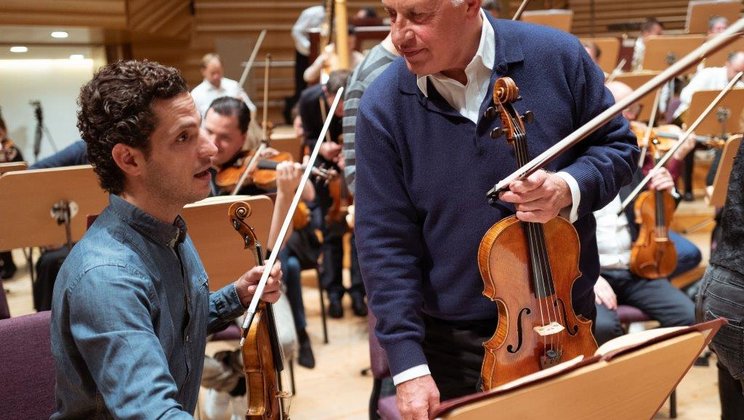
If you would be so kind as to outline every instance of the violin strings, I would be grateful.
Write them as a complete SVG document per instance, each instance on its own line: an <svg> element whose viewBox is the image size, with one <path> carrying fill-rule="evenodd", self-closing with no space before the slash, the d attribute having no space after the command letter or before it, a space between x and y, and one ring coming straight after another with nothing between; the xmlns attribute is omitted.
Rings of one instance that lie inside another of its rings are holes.
<svg viewBox="0 0 744 420"><path fill-rule="evenodd" d="M540 317L543 327L546 323L546 313L550 318L549 307L547 309L543 308L544 303L542 297L546 295L543 280L544 279L541 265L540 257L536 254L538 246L535 236L535 226L531 223L526 223L526 230L529 252L531 272L533 279L533 284L538 305L540 312ZM528 161L526 146L526 137L519 125L513 122L515 129L515 151L517 155L518 164L522 165ZM548 345L543 339L543 354L546 350ZM549 337L550 344L553 344Z"/></svg>
<svg viewBox="0 0 744 420"><path fill-rule="evenodd" d="M538 290L536 291L541 314L541 321L545 326L545 313L547 313L548 323L562 321L561 324L565 324L565 320L559 319L559 313L554 301L555 292L552 278L552 274L545 244L544 230L542 225L535 223L528 223L528 240L532 262L531 266L536 268L533 274L535 277L535 284ZM526 135L519 124L514 123L516 136L515 141L519 164L522 165L527 162L528 158L526 139ZM551 346L556 346L555 340L563 336L559 334L550 334L548 337L548 343L544 343L544 352L548 344ZM547 305L547 309L543 309L543 305Z"/></svg>

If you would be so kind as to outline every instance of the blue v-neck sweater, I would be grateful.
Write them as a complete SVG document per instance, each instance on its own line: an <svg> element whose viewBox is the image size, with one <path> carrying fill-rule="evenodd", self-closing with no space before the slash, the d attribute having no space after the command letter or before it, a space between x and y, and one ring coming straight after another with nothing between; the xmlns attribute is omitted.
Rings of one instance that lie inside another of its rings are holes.
<svg viewBox="0 0 744 420"><path fill-rule="evenodd" d="M503 136L493 140L489 134L501 121L481 116L477 125L454 110L428 83L429 98L421 93L402 59L396 61L370 85L362 98L356 129L357 184L356 199L356 238L360 264L372 311L378 316L377 333L394 375L426 361L421 346L425 331L420 313L446 320L460 321L496 318L496 305L482 295L483 285L477 266L477 250L483 234L497 221L514 213L513 206L490 207L485 193L517 167L514 151ZM526 126L530 157L538 155L614 103L600 69L591 61L575 36L545 27L504 20L490 21L495 31L495 61L489 93L497 77L508 76L515 80L523 99L513 104L518 112L533 111L536 120ZM575 225L581 242L580 263L581 276L573 286L573 303L577 313L592 316L594 312L593 286L599 271L593 212L607 204L630 179L638 153L635 138L620 115L550 164L547 170L568 172L579 183L581 198ZM493 102L490 95L482 100L481 115Z"/></svg>

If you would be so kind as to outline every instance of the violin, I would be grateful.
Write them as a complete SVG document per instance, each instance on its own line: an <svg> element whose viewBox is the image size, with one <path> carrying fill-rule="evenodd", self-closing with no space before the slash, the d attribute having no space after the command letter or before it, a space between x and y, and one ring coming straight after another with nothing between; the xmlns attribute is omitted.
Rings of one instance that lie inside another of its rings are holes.
<svg viewBox="0 0 744 420"><path fill-rule="evenodd" d="M640 227L638 237L631 248L630 271L640 277L648 279L666 278L673 272L677 264L677 255L675 246L668 236L668 231L676 206L676 202L669 191L644 191L639 194L635 202L634 207L636 222ZM661 151L655 146L659 143L656 139L651 145L657 162Z"/></svg>
<svg viewBox="0 0 744 420"><path fill-rule="evenodd" d="M272 190L276 188L276 168L279 163L286 161L292 162L293 158L292 154L288 152L278 152L277 154L262 159L258 159L255 164L255 169L250 175L253 184L265 190ZM232 165L224 168L218 172L215 178L215 183L222 191L233 190L250 161L253 151L242 151ZM336 177L337 173L336 170L313 167L310 172L314 177L330 180ZM307 165L302 165L303 171Z"/></svg>
<svg viewBox="0 0 744 420"><path fill-rule="evenodd" d="M667 124L650 128L649 139L657 139L658 143L654 147L662 153L665 153L677 144L680 136L684 133L681 128L673 124ZM637 121L631 121L630 124L631 131L636 135L639 147L643 147L647 145L645 137L648 129L647 125ZM714 137L696 135L694 138L695 142L713 148L722 148L725 144L725 140Z"/></svg>
<svg viewBox="0 0 744 420"><path fill-rule="evenodd" d="M0 146L0 163L13 162L19 160L19 153L17 148L12 140L6 138L1 141Z"/></svg>
<svg viewBox="0 0 744 420"><path fill-rule="evenodd" d="M241 347L248 398L248 409L246 413L246 419L252 420L265 419L282 419L289 417L284 405L284 399L290 395L282 390L281 372L284 366L282 349L279 342L272 305L262 301L259 305L248 331L244 333L245 339ZM246 223L245 219L250 216L251 208L246 202L236 202L231 205L228 211L228 217L231 224L241 236L245 248L252 250L257 265L264 265L263 251L252 226Z"/></svg>
<svg viewBox="0 0 744 420"><path fill-rule="evenodd" d="M498 326L492 337L484 343L485 354L481 371L482 389L486 391L502 384L571 359L579 355L590 356L596 351L597 345L591 331L592 322L574 313L571 297L573 284L581 274L578 267L580 250L578 235L571 222L559 216L544 224L521 222L513 215L496 222L484 235L478 249L478 266L484 282L484 295L496 303L498 310ZM523 116L518 115L511 104L519 95L519 89L510 77L502 77L495 82L493 96L496 110L502 122L502 131L510 143L515 147L518 163L521 167L529 161Z"/></svg>

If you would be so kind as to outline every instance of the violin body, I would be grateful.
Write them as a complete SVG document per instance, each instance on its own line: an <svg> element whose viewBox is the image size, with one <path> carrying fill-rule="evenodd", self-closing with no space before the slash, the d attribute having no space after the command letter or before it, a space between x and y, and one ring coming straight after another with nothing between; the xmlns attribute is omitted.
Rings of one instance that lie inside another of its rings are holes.
<svg viewBox="0 0 744 420"><path fill-rule="evenodd" d="M247 334L246 339L241 350L243 359L248 399L248 410L246 414L246 419L277 419L282 418L283 413L281 402L282 391L279 387L279 370L276 363L277 353L271 349L279 349L271 305L265 302L261 302Z"/></svg>
<svg viewBox="0 0 744 420"><path fill-rule="evenodd" d="M256 167L251 176L251 182L256 186L265 190L276 189L276 173L275 168L277 163L285 161L294 161L290 152L279 152L277 155L257 160ZM231 165L220 169L215 178L216 185L223 191L232 191L239 181L241 176L248 168L253 152L251 151L243 151Z"/></svg>
<svg viewBox="0 0 744 420"><path fill-rule="evenodd" d="M645 191L640 193L635 202L634 209L636 216L636 221L640 227L638 238L634 243L631 250L630 270L638 276L648 279L666 278L673 272L677 264L677 257L675 245L668 237L668 228L675 210L676 204L674 199L668 191Z"/></svg>
<svg viewBox="0 0 744 420"><path fill-rule="evenodd" d="M484 343L485 353L481 374L484 391L521 377L571 359L579 355L592 356L598 347L591 331L592 322L574 313L571 296L574 281L580 276L578 255L579 243L578 235L572 225L565 219L558 217L543 225L522 223L513 215L498 222L487 231L480 244L478 254L478 264L485 285L483 294L498 305L498 326L492 338ZM529 243L525 229L541 227L545 238L545 250L553 286L547 284L547 279L536 279L531 263Z"/></svg>

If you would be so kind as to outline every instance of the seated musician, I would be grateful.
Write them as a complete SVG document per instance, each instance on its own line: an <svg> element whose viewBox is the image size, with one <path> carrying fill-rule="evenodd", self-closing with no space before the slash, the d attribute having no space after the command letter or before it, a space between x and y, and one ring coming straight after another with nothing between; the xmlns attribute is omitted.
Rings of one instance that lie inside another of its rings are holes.
<svg viewBox="0 0 744 420"><path fill-rule="evenodd" d="M621 209L622 192L611 203L594 213L597 224L597 241L601 268L600 275L594 287L597 310L597 315L594 327L595 337L599 345L624 334L616 310L618 305L627 304L638 308L665 327L690 325L695 322L694 305L687 295L672 285L666 278L654 279L645 279L631 272L629 268L631 249L639 230L632 213L633 203L627 206L624 213L618 215ZM668 170L662 167L655 171L649 185L649 190L670 191L674 190L674 183ZM623 191L630 190L630 187L624 187Z"/></svg>
<svg viewBox="0 0 744 420"><path fill-rule="evenodd" d="M367 316L367 308L364 298L366 294L356 261L356 242L351 243L351 284L347 291L343 283L343 237L349 228L340 208L339 201L346 190L345 184L338 188L339 194L332 194L331 186L321 182L315 184L317 195L312 217L314 227L321 230L323 237L322 253L323 259L320 276L322 285L328 296L328 315L334 318L341 318L344 314L342 299L346 292L350 295L352 302L352 311L357 316ZM346 70L337 70L330 73L327 83L321 85L311 86L302 93L298 106L307 148L312 150L321 132L325 118L339 88L346 86L350 72ZM342 122L344 114L344 102L341 98L331 121L326 139L320 139L323 143L320 147L318 159L322 165L336 169L339 173L343 173L342 138ZM336 182L344 182L341 176Z"/></svg>
<svg viewBox="0 0 744 420"><path fill-rule="evenodd" d="M365 91L357 114L355 144L356 170L356 233L360 264L372 311L378 318L375 331L387 355L396 388L397 404L404 420L429 416L440 401L476 392L484 356L483 342L493 337L497 322L497 305L482 295L484 286L477 264L478 246L486 231L499 220L512 215L525 222L546 223L562 212L575 225L583 249L577 251L581 276L573 285L573 310L591 320L595 313L593 286L599 272L592 212L604 206L616 196L621 185L630 181L638 155L635 139L622 117L612 119L576 146L557 157L547 168L510 184L491 207L485 193L515 170L514 151L500 132L501 120L485 110L492 105L494 80L507 75L517 81L522 100L514 104L518 112L533 111L536 122L525 125L532 158L612 105L612 96L604 89L604 77L575 37L550 28L490 17L480 9L480 0L382 1L391 19L391 40L404 59L394 61ZM513 283L529 282L525 279L513 279Z"/></svg>
<svg viewBox="0 0 744 420"><path fill-rule="evenodd" d="M636 40L634 47L631 64L631 71L643 70L643 62L645 51L645 43L650 36L655 36L662 35L663 31L663 25L660 21L653 17L649 17L640 25L640 35Z"/></svg>
<svg viewBox="0 0 744 420"><path fill-rule="evenodd" d="M327 82L329 74L332 70L340 69L340 59L336 50L335 44L332 43L327 45L310 66L304 71L303 76L304 81L309 85L319 83L324 84ZM364 58L364 54L354 49L355 43L354 27L349 25L348 32L349 70L353 70Z"/></svg>
<svg viewBox="0 0 744 420"><path fill-rule="evenodd" d="M251 118L249 108L241 100L231 97L220 97L213 101L206 112L203 126L210 141L218 148L213 161L217 170L215 178L219 180L223 171L242 171L250 158L249 154L243 150L247 140ZM205 386L210 388L205 400L204 408L209 417L220 418L230 406L234 413L238 412L246 405L245 390L245 380L241 369L231 374L231 364L217 363L208 358L210 362L205 369ZM269 235L268 249L273 248L297 187L302 175L302 169L299 163L284 161L276 165L276 193L274 209ZM306 326L299 271L292 265L284 267L285 258L281 258L284 273L283 282L286 286L286 294L289 300L299 344L299 359L301 364L306 365L306 360L314 359ZM308 182L303 193L303 199L312 200L314 195L313 185ZM240 194L252 195L260 192L246 182L246 186L240 189ZM235 185L230 184L222 188L213 184L218 193L230 193ZM269 148L263 157L270 157L276 154L276 150ZM238 356L237 362L242 368L242 361ZM229 359L235 359L231 356L225 357Z"/></svg>
<svg viewBox="0 0 744 420"><path fill-rule="evenodd" d="M675 245L677 252L677 266L670 278L688 271L698 266L702 259L702 254L695 244L676 232L669 230L669 237ZM675 183L679 177L685 157L692 151L695 146L694 135L691 135L666 163L666 168ZM634 104L621 113L630 123L639 140L643 138L646 126L636 120L641 110L638 104ZM616 101L622 100L631 94L633 90L623 82L613 81L606 85ZM652 154L648 151L643 164L642 175L646 176L655 164Z"/></svg>
<svg viewBox="0 0 744 420"><path fill-rule="evenodd" d="M709 67L699 70L682 90L680 94L680 103L674 114L674 122L679 125L693 122L688 120L687 113L694 93L703 90L722 90L740 71L744 71L744 50L729 54L724 67ZM694 165L694 154L689 154L685 160L685 168L683 174L683 179L685 186L684 199L690 201L694 200L692 185L692 176ZM727 127L729 132L735 132L743 127L741 118L737 116L732 116ZM740 80L735 87L744 87L744 81ZM711 173L715 173L716 162L711 168Z"/></svg>
<svg viewBox="0 0 744 420"><path fill-rule="evenodd" d="M78 125L102 187L110 193L110 203L66 258L55 286L52 309L51 338L56 374L56 412L51 418L192 418L196 406L207 335L243 313L253 296L253 291L265 267L251 269L233 283L214 293L208 292L207 276L180 213L184 205L204 198L210 193L210 168L217 149L200 128L200 117L181 74L176 69L145 61L122 61L102 67L80 91ZM279 298L281 273L278 263L272 270L262 299L273 303Z"/></svg>

